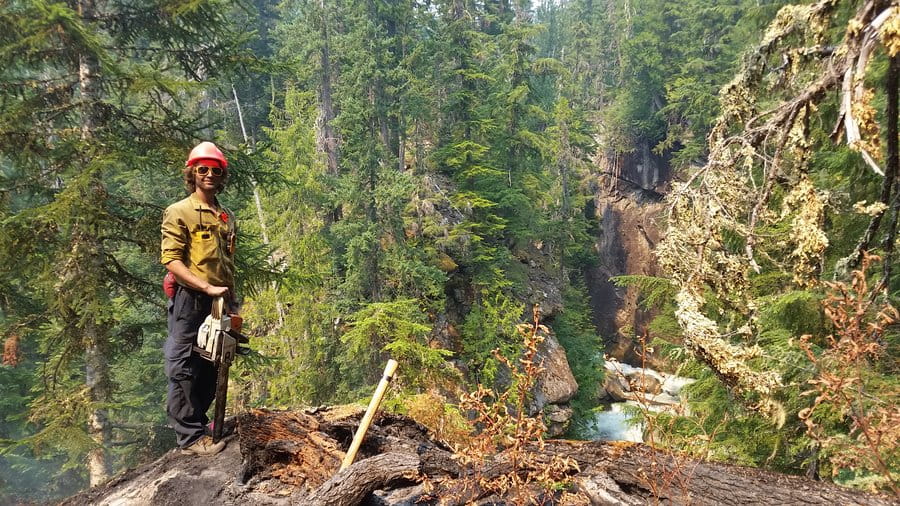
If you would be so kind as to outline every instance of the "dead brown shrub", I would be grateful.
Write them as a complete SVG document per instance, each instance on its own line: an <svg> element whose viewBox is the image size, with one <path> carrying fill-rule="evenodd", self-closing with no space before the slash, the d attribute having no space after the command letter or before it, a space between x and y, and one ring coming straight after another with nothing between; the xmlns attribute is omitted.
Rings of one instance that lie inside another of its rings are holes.
<svg viewBox="0 0 900 506"><path fill-rule="evenodd" d="M462 445L454 445L455 456L464 472L458 479L446 484L429 484L443 503L465 503L493 495L517 505L532 505L550 502L569 503L575 500L575 495L565 491L571 484L571 476L580 471L574 459L558 455L550 456L542 453L546 428L540 413L532 416L528 412L528 399L543 368L536 360L538 346L543 340L542 334L550 331L540 323L539 312L535 306L533 323L519 325L516 330L523 340L524 350L516 365L494 349L494 357L507 367L511 375L511 385L504 391L498 393L480 384L473 393L463 394L459 408L471 415L471 434Z"/></svg>
<svg viewBox="0 0 900 506"><path fill-rule="evenodd" d="M17 334L9 335L4 342L2 358L2 364L11 367L15 367L20 363L21 357L19 342L19 337Z"/></svg>
<svg viewBox="0 0 900 506"><path fill-rule="evenodd" d="M880 475L882 483L900 498L897 468L900 463L900 395L896 382L874 372L876 365L885 355L886 343L884 338L887 327L900 320L900 313L887 302L876 302L878 294L869 287L866 273L870 265L880 258L864 254L861 268L853 272L849 284L841 282L826 283L830 291L823 303L825 314L834 327L834 333L826 337L823 350L817 354L811 335L801 337L800 345L815 368L815 375L809 382L812 388L803 394L816 396L811 406L802 410L799 415L806 425L807 433L830 458L833 475L844 469L868 471ZM843 429L849 426L849 433Z"/></svg>

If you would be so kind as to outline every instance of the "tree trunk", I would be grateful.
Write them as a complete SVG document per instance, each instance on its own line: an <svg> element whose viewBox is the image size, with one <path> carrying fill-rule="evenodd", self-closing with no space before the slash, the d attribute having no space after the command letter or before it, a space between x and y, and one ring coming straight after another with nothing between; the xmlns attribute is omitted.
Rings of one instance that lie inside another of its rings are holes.
<svg viewBox="0 0 900 506"><path fill-rule="evenodd" d="M258 221L260 227L263 243L266 247L270 245L265 216L261 202L261 198L256 178L251 175L250 177ZM285 311L278 295L278 285L277 280L273 280L270 285L273 292L278 318L277 327L272 331L282 328L284 324ZM249 146L250 142L243 118L242 110L237 92L233 83L232 90L244 143ZM285 344L287 345L291 358L294 358L294 353L290 340L285 338ZM276 262L271 253L268 259L268 262L271 269L277 267Z"/></svg>
<svg viewBox="0 0 900 506"><path fill-rule="evenodd" d="M883 281L885 287L890 291L892 272L894 248L900 216L900 139L898 139L898 99L900 80L900 55L894 55L890 60L886 85L887 97L887 151L884 186L888 190L882 194L882 202L891 206L889 211L891 218L887 225L882 245L884 250Z"/></svg>
<svg viewBox="0 0 900 506"><path fill-rule="evenodd" d="M105 403L111 400L109 377L109 366L105 352L103 330L90 321L86 326L84 333L85 337L85 355L86 383L91 403ZM89 433L97 446L88 453L88 465L90 485L96 486L106 481L110 475L110 468L107 450L111 437L111 426L106 409L92 406L89 416Z"/></svg>
<svg viewBox="0 0 900 506"><path fill-rule="evenodd" d="M406 169L406 136L404 130L406 125L403 116L401 116L398 123L399 124L398 149L397 153L398 157L398 170L402 172Z"/></svg>
<svg viewBox="0 0 900 506"><path fill-rule="evenodd" d="M320 0L320 20L321 24L320 33L322 47L320 53L320 79L318 93L318 114L316 120L316 149L318 153L324 154L327 174L334 177L339 175L338 153L338 139L332 123L335 117L332 95L332 89L333 69L331 64L328 25L328 16L326 10L325 0ZM325 219L325 226L340 220L342 216L341 205L337 206L327 213Z"/></svg>
<svg viewBox="0 0 900 506"><path fill-rule="evenodd" d="M561 193L561 219L564 225L564 229L568 230L570 218L569 187L569 167L573 160L569 138L568 126L565 119L559 122L559 133L560 131L558 163L560 175ZM559 246L559 265L560 279L566 279L566 260L565 255L568 243L568 236L563 234Z"/></svg>
<svg viewBox="0 0 900 506"><path fill-rule="evenodd" d="M107 448L110 440L111 429L106 408L99 407L111 400L109 369L105 348L106 338L104 328L90 319L82 328L85 350L85 380L91 405L89 416L88 431L96 446L88 454L89 481L92 487L104 482L109 478L110 470ZM82 110L81 136L86 150L102 122L99 106L101 98L99 62L95 55L86 52L79 55L79 87L83 103ZM90 266L102 262L98 241L83 223L77 223L73 235L73 258L76 270L91 270ZM93 19L97 17L98 11L95 0L78 0L78 14L83 19ZM99 192L94 192L88 198L99 198ZM92 186L101 184L98 179Z"/></svg>
<svg viewBox="0 0 900 506"><path fill-rule="evenodd" d="M332 125L335 115L332 97L332 74L333 70L331 64L328 25L328 18L326 11L325 0L320 0L321 18L321 28L320 32L322 46L320 53L320 84L318 92L319 98L319 112L316 123L317 131L317 151L325 154L327 173L333 176L338 175L338 165L337 142L336 134Z"/></svg>

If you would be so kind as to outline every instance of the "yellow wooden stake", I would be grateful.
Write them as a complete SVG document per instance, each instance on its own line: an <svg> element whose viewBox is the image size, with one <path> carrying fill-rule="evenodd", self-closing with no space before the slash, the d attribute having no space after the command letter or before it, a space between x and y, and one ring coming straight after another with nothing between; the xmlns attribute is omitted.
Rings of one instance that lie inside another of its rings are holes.
<svg viewBox="0 0 900 506"><path fill-rule="evenodd" d="M344 470L352 464L383 397L385 393L389 383L393 377L399 364L394 360L390 358L384 371L384 375L380 381L356 432L353 440L344 458L339 471Z"/></svg>

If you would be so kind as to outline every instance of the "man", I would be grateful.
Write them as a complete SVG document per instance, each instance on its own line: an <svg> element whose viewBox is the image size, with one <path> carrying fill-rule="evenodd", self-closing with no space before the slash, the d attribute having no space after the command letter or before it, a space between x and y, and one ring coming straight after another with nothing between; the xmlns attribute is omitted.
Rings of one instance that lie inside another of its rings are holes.
<svg viewBox="0 0 900 506"><path fill-rule="evenodd" d="M207 412L215 396L216 380L215 366L192 351L200 326L210 311L214 297L225 297L229 304L233 301L234 281L235 221L233 214L219 204L216 196L224 187L228 175L226 158L212 142L201 142L190 152L183 174L190 196L166 208L163 218L161 261L178 282L168 312L169 335L165 345L165 369L168 380L167 403L168 424L175 429L178 444L186 454L213 455L225 448L225 441L214 443L206 432Z"/></svg>

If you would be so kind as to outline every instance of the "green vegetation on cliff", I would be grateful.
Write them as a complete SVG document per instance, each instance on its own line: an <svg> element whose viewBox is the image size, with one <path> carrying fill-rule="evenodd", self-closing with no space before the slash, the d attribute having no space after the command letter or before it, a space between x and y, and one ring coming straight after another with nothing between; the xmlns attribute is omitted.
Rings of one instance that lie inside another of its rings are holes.
<svg viewBox="0 0 900 506"><path fill-rule="evenodd" d="M860 486L896 488L897 326L887 320L900 292L895 265L900 186L896 159L897 12L872 25L889 2L818 1L789 7L784 0L577 0L554 2L445 0L142 2L11 0L0 9L0 329L5 345L0 377L0 502L8 498L50 499L172 446L162 407L165 389L160 348L166 334L157 237L161 209L183 195L180 168L189 145L200 138L223 145L234 169L223 201L239 214L240 293L254 352L232 368L232 408L284 407L356 401L369 395L388 356L402 361L388 404L398 409L459 416L458 395L478 383L505 388L512 379L493 349L511 358L521 351L515 325L530 320L534 304L564 349L578 385L571 433L582 435L598 401L604 352L592 312L597 300L585 274L597 261L597 245L605 233L594 199L627 154L652 152L673 168L673 182L642 190L669 194L668 233L658 249L665 277L623 276L618 282L641 289L644 305L658 315L645 330L662 356L698 381L687 389L691 415L656 419L661 438L673 449L731 462L832 478ZM834 68L846 69L866 29L874 42L846 87ZM849 146L831 129L850 113L862 133ZM857 332L842 313L867 296L875 303L860 309ZM859 278L862 248L882 256ZM56 484L38 495L23 475ZM854 299L844 296L865 279L873 289ZM853 391L836 384L830 372L847 379Z"/></svg>

